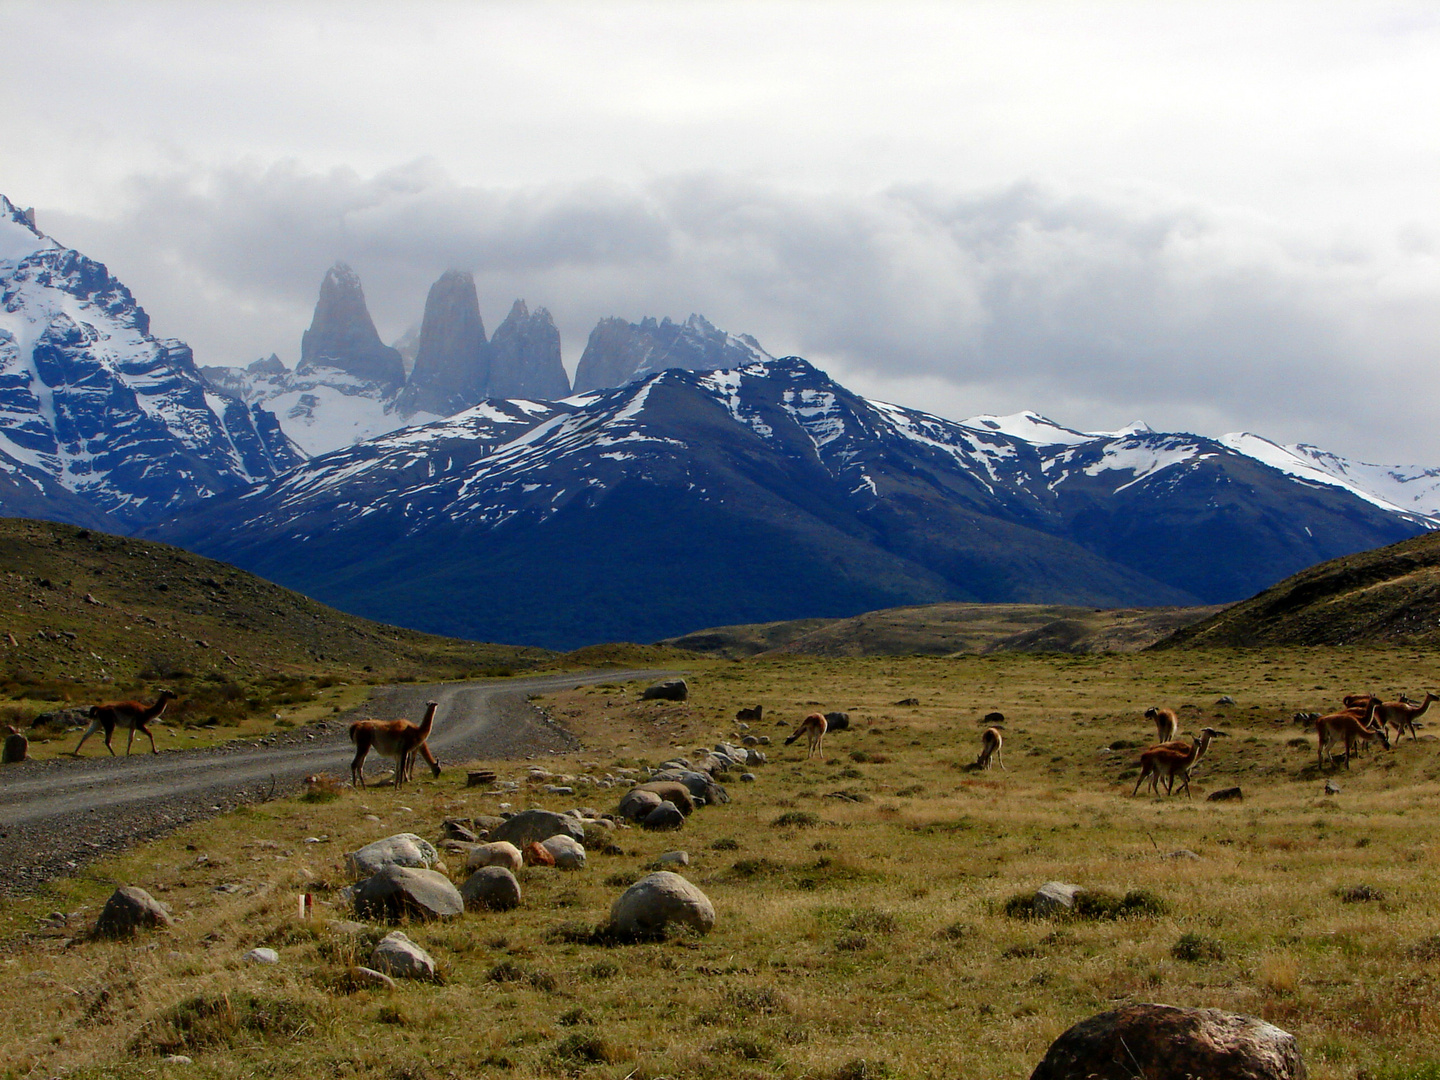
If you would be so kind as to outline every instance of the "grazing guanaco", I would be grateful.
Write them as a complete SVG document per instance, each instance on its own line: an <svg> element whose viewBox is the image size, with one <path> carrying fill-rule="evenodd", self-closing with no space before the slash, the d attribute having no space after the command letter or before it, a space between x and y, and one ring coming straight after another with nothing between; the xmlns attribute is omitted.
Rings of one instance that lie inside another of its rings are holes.
<svg viewBox="0 0 1440 1080"><path fill-rule="evenodd" d="M982 735L982 750L976 761L976 765L983 769L991 768L993 758L994 763L999 763L1003 771L1009 771L1003 764L1001 753L1003 742L1003 737L1001 732L998 728L992 727L984 731Z"/></svg>
<svg viewBox="0 0 1440 1080"><path fill-rule="evenodd" d="M176 699L177 695L169 689L162 689L154 704L148 707L137 701L126 701L98 704L90 707L87 714L91 722L72 754L78 756L81 748L92 733L103 730L106 748L113 756L115 752L111 743L116 726L129 729L126 753L129 757L136 730L144 733L151 743L152 754L158 754L153 735L147 727L148 723L162 715L169 701Z"/></svg>
<svg viewBox="0 0 1440 1080"><path fill-rule="evenodd" d="M1173 795L1173 784L1178 775L1181 779L1187 798L1193 798L1189 788L1190 773L1205 754L1213 737L1227 737L1227 733L1206 726L1193 745L1187 745L1182 741L1154 746L1143 752L1140 759L1141 773L1132 795L1138 794L1139 787L1148 777L1151 781L1151 791L1158 795L1158 781L1163 778L1166 782L1167 795Z"/></svg>
<svg viewBox="0 0 1440 1080"><path fill-rule="evenodd" d="M803 734L808 737L808 750L806 756L806 760L813 756L820 754L822 741L827 729L827 721L823 714L813 713L804 718L798 727L783 743L788 746L793 743Z"/></svg>
<svg viewBox="0 0 1440 1080"><path fill-rule="evenodd" d="M1415 720L1426 712L1431 702L1440 700L1436 695L1427 691L1423 700L1418 703L1411 703L1404 699L1394 702L1384 702L1378 705L1375 712L1375 722L1377 726L1394 727L1397 741L1408 728L1413 741L1417 741Z"/></svg>
<svg viewBox="0 0 1440 1080"><path fill-rule="evenodd" d="M1317 731L1318 765L1323 771L1327 756L1334 767L1333 754L1329 752L1329 747L1337 741L1344 742L1347 770L1360 742L1369 742L1378 738L1386 749L1390 749L1390 742L1384 726L1372 727L1371 721L1379 704L1378 698L1372 697L1364 711L1363 717L1352 711L1344 711L1319 717L1314 722Z"/></svg>
<svg viewBox="0 0 1440 1080"><path fill-rule="evenodd" d="M1157 744L1164 744L1177 740L1179 732L1179 717L1173 710L1167 708L1151 707L1145 711L1144 716L1156 724L1157 732Z"/></svg>
<svg viewBox="0 0 1440 1080"><path fill-rule="evenodd" d="M363 765L371 749L382 755L396 761L393 785L398 789L412 770L416 754L423 755L430 764L433 776L439 777L441 770L439 764L429 751L426 741L432 729L439 702L429 701L422 723L417 725L408 720L400 719L385 721L370 719L356 721L349 726L349 738L356 747L356 753L351 766L352 780L358 787L365 787Z"/></svg>

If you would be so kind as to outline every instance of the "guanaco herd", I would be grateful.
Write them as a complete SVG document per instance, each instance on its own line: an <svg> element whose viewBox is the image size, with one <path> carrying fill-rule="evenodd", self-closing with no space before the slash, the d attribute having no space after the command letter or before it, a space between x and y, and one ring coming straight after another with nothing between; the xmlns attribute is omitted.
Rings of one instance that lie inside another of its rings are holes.
<svg viewBox="0 0 1440 1080"><path fill-rule="evenodd" d="M441 766L428 746L428 738L432 731L439 702L430 701L420 725L404 719L387 720L367 719L355 721L348 729L348 737L357 750L351 766L352 781L359 787L365 787L363 765L371 750L396 762L393 783L396 788L412 778L416 757L424 757L436 778L441 774ZM92 705L87 712L90 723L71 754L78 757L86 740L95 733L103 730L105 747L114 756L112 738L116 727L129 730L125 756L130 755L136 731L150 739L152 754L158 754L153 734L146 725L162 716L169 702L177 698L173 691L164 688L151 706L139 701L122 701Z"/></svg>
<svg viewBox="0 0 1440 1080"><path fill-rule="evenodd" d="M1351 694L1342 699L1343 709L1330 714L1298 713L1294 720L1316 728L1319 769L1336 768L1335 749L1343 745L1346 769L1361 747L1377 741L1390 750L1392 728L1397 741L1407 730L1416 741L1417 721L1439 697L1429 691L1419 703L1402 696L1388 703L1371 694ZM352 783L365 788L364 764L371 750L396 762L393 784L396 788L412 778L416 757L424 757L436 778L442 770L428 745L439 703L430 701L420 725L404 719L387 720L367 719L352 722L347 732L356 752L351 765ZM1176 711L1156 706L1145 710L1144 717L1155 724L1157 741L1139 756L1140 772L1131 796L1137 795L1148 779L1150 794L1158 795L1161 782L1172 796L1177 779L1189 799L1191 775L1214 739L1226 737L1228 733L1206 726L1191 743L1179 738L1180 721ZM129 755L137 731L150 739L152 753L158 753L148 722L159 718L176 695L171 690L161 690L155 702L125 701L94 705L87 711L90 723L72 754L77 756L89 736L103 730L106 748L113 755L112 737L116 727L129 730L125 754ZM811 712L784 742L788 747L804 736L807 740L806 760L818 756L823 762L822 743L828 727L825 715ZM1008 771L1002 760L1003 735L1000 727L990 726L981 735L981 751L973 767L988 770L995 764Z"/></svg>

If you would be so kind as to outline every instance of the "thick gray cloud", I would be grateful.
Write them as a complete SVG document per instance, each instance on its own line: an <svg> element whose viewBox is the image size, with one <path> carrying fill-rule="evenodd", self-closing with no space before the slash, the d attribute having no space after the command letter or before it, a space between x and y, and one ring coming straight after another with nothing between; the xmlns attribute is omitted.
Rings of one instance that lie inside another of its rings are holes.
<svg viewBox="0 0 1440 1080"><path fill-rule="evenodd" d="M1281 440L1304 440L1383 460L1440 461L1440 436L1392 426L1396 411L1433 396L1440 376L1434 361L1440 334L1440 292L1433 243L1418 235L1382 250L1336 241L1322 247L1255 216L1137 198L1077 197L1028 183L974 193L908 185L872 194L808 192L716 173L667 176L640 185L605 181L498 189L460 185L424 160L364 178L351 170L309 171L294 164L200 170L129 179L124 212L102 220L48 211L41 220L57 237L109 262L150 308L158 331L192 340L202 362L243 362L274 350L293 364L322 272L337 258L358 268L382 334L392 337L417 320L427 285L448 266L474 270L490 327L517 296L552 308L572 367L599 317L704 314L729 330L754 333L772 351L804 354L859 389L952 415L1035 408L1071 425L1107 428L1141 416L1156 426L1213 433L1244 427Z"/></svg>

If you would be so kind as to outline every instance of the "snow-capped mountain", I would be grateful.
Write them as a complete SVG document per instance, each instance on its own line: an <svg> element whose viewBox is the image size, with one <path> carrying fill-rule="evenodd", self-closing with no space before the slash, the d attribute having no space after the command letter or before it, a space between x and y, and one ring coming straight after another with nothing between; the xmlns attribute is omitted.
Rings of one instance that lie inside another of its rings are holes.
<svg viewBox="0 0 1440 1080"><path fill-rule="evenodd" d="M557 403L489 403L447 421L406 430L318 459L247 493L211 501L201 521L178 520L155 534L237 563L354 611L431 630L560 646L610 638L655 640L678 628L845 612L940 599L1061 601L1097 605L1212 602L1240 598L1321 559L1398 540L1431 524L1340 487L1291 475L1215 439L1154 432L1139 423L1119 432L1085 434L1030 414L954 421L856 396L798 357L709 372L673 370Z"/></svg>
<svg viewBox="0 0 1440 1080"><path fill-rule="evenodd" d="M152 336L147 314L105 267L36 230L33 216L0 196L0 468L16 487L0 494L0 508L9 513L32 513L36 496L53 507L48 517L93 524L97 515L132 526L156 520L187 504L271 477L303 459L269 413L212 392L200 377L185 343Z"/></svg>

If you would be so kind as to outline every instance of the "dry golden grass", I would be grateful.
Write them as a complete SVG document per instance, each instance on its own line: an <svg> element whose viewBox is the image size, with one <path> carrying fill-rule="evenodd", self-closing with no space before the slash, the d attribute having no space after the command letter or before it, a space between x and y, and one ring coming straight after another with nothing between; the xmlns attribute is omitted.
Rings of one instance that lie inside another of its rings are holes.
<svg viewBox="0 0 1440 1080"><path fill-rule="evenodd" d="M1297 1034L1313 1078L1440 1078L1438 859L1428 829L1440 807L1440 744L1428 738L1356 760L1331 797L1293 712L1330 706L1351 689L1420 694L1436 671L1432 652L1297 650L1293 652L696 663L690 703L638 702L635 687L596 687L539 702L584 739L585 751L543 760L554 772L604 774L740 734L733 711L761 702L770 758L753 783L730 780L731 804L701 809L678 835L625 830L580 873L526 868L520 909L406 929L442 963L444 982L378 992L348 986L346 966L368 955L367 943L329 932L344 850L403 829L434 838L443 816L494 813L501 804L613 808L620 790L581 787L575 796L491 796L463 789L463 769L399 792L375 789L323 801L280 800L207 822L53 884L44 896L4 904L1 1005L9 1021L0 1075L179 1076L156 1050L193 1056L184 1076L299 1075L358 1077L818 1078L1027 1075L1053 1038L1076 1020L1133 999L1216 1007L1265 1017ZM602 921L612 900L665 849L690 851L689 875L714 901L720 919L710 936L623 947L590 944L582 931ZM1180 708L1184 732L1208 724L1228 731L1196 774L1195 799L1130 797L1138 748L1154 732L1140 714L1151 703ZM1055 878L1121 896L1141 889L1162 901L1163 913L1111 920L1039 921L1005 915L1007 901ZM176 928L127 943L94 943L79 936L116 883L137 883L174 907ZM815 707L850 711L853 730L827 736L823 763L778 744L792 724ZM1006 713L1005 772L970 770L990 710ZM319 918L301 924L293 912L302 888L320 896ZM239 957L261 943L281 952L279 966L246 965ZM1243 803L1206 803L1204 793L1238 783ZM504 777L520 779L528 762L488 762ZM63 929L41 926L50 910L75 913Z"/></svg>

